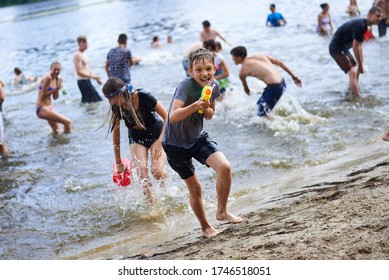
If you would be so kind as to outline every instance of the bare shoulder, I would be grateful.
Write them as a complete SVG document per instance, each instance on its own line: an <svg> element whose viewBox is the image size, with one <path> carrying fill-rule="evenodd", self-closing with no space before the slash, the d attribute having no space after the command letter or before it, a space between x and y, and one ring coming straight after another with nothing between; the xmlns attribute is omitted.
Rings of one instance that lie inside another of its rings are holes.
<svg viewBox="0 0 389 280"><path fill-rule="evenodd" d="M82 59L82 56L80 51L76 51L74 55L74 61L78 61Z"/></svg>
<svg viewBox="0 0 389 280"><path fill-rule="evenodd" d="M46 73L42 78L42 82L51 81L52 79L52 77L50 73Z"/></svg>

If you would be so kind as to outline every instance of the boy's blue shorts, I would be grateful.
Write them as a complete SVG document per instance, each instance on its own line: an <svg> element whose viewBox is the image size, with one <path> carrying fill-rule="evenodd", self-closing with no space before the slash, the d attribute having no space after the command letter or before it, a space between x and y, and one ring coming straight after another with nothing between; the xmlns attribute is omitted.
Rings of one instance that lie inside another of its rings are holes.
<svg viewBox="0 0 389 280"><path fill-rule="evenodd" d="M258 108L258 110L257 115L261 117L267 115L274 107L281 97L285 88L286 88L286 85L284 80L283 79L280 83L274 84L268 84L264 91L262 95L257 102Z"/></svg>
<svg viewBox="0 0 389 280"><path fill-rule="evenodd" d="M194 175L195 171L195 168L192 162L192 158L196 158L195 159L204 165L209 156L218 151L219 151L217 143L210 139L207 132L204 132L193 146L189 149L182 148L170 145L163 144L163 147L166 153L168 162L172 169L176 171L182 179L186 179Z"/></svg>

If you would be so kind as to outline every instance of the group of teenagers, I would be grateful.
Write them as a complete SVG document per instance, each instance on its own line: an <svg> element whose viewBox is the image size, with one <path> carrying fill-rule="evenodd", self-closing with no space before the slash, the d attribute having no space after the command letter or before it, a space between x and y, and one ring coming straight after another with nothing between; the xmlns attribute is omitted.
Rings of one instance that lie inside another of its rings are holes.
<svg viewBox="0 0 389 280"><path fill-rule="evenodd" d="M217 80L215 62L217 54L214 48L216 36L226 41L217 31L211 28L209 21L203 21L204 30L201 34L202 46L193 49L186 58L185 70L189 74L177 86L171 100L168 111L150 92L142 89L134 89L131 84L130 66L138 62L127 47L127 36L120 33L117 46L109 51L105 65L108 77L102 88L103 95L108 100L112 112L109 129L112 133L114 154L116 169L120 174L128 168L122 163L120 139L120 124L122 119L127 129L132 163L145 195L151 203L155 200L149 175L149 160L153 178L163 185L168 175L165 168L167 161L170 166L184 181L189 191L189 199L191 207L200 224L204 236L209 237L217 235L220 231L211 225L206 215L202 195L202 187L191 160L195 159L202 164L212 168L217 174L216 184L217 200L216 219L234 224L243 222L242 218L229 212L227 204L232 182L232 171L231 164L215 142L203 128L203 121L212 119L215 113L217 101L225 88ZM256 54L248 57L245 46L238 46L231 49L232 60L237 65L241 65L239 76L246 94L250 95L250 90L246 81L247 77L255 77L267 85L257 103L259 116L269 118L269 114L281 97L286 86L285 80L276 66L280 67L289 74L296 85L301 88L302 82L282 61L265 54ZM362 53L358 47L364 40L359 37L373 24L379 24L382 12L379 7L373 7L366 18L348 21L335 32L330 47L330 54L345 73L352 72L349 77L363 73L363 64ZM47 120L54 134L59 132L59 125L63 124L65 133L71 133L71 123L70 119L54 111L51 104L51 98L58 99L63 83L60 76L61 66L60 62L54 62L50 68L50 72L43 77L40 83L36 107L37 117ZM102 84L101 78L93 73L88 64L88 59L85 52L88 46L86 36L80 36L77 40L79 48L73 60L78 78L78 84L82 97L82 103L102 101L91 83L91 78ZM212 97L207 101L200 96L205 86L212 86ZM357 61L355 65L349 50L352 45ZM350 88L354 91L354 85L350 82Z"/></svg>

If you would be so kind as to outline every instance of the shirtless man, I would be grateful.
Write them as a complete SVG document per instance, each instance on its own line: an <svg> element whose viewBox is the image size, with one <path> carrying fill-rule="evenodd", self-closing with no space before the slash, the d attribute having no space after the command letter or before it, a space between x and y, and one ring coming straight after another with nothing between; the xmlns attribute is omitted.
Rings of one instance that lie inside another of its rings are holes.
<svg viewBox="0 0 389 280"><path fill-rule="evenodd" d="M60 129L59 128L60 123L64 125L64 133L71 133L71 120L68 118L54 111L52 106L51 95L55 101L59 96L59 92L62 87L63 81L59 75L61 70L61 64L58 62L53 62L50 68L50 72L45 75L40 83L38 97L36 103L36 113L39 118L47 120L52 130L53 135L58 134Z"/></svg>
<svg viewBox="0 0 389 280"><path fill-rule="evenodd" d="M287 72L292 78L298 88L302 86L302 81L294 75L291 71L283 62L265 54L256 54L250 57L247 57L247 52L246 48L242 46L238 46L231 50L232 59L236 65L241 64L242 66L239 75L243 85L246 94L250 95L250 91L246 79L248 77L254 77L264 82L267 86L262 95L257 102L258 106L258 116L267 116L269 112L273 109L276 104L281 97L286 86L286 84L281 74L274 65L279 66Z"/></svg>
<svg viewBox="0 0 389 280"><path fill-rule="evenodd" d="M200 34L200 41L203 42L212 39L216 41L216 38L219 37L226 43L229 44L226 40L220 33L210 27L212 26L208 20L206 20L202 22L203 27L203 31Z"/></svg>
<svg viewBox="0 0 389 280"><path fill-rule="evenodd" d="M376 0L374 4L376 6L380 7L382 11L382 19L378 25L379 38L380 37L386 36L387 27L389 24L389 0Z"/></svg>
<svg viewBox="0 0 389 280"><path fill-rule="evenodd" d="M81 102L86 103L102 101L102 99L99 95L96 90L93 86L90 79L95 79L100 85L102 84L101 77L97 75L95 75L89 67L88 63L88 59L84 51L88 48L87 39L85 36L78 36L77 41L79 48L75 54L73 60L78 78L77 82L82 96Z"/></svg>

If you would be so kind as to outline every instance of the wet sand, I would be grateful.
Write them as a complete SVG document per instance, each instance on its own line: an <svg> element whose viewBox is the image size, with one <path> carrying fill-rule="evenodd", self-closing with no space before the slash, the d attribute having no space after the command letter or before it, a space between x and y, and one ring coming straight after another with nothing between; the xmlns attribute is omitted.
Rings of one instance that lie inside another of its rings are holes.
<svg viewBox="0 0 389 280"><path fill-rule="evenodd" d="M344 259L349 260L389 260L389 194L388 190L389 174L389 156L387 156L388 144L378 140L377 142L363 149L356 149L335 162L328 163L299 174L280 183L296 182L300 187L279 197L274 198L254 211L242 215L245 220L242 224L232 225L225 223L217 225L224 231L217 236L210 238L202 237L199 229L195 230L187 235L181 236L135 255L119 257L122 259L154 259L161 260L168 259L201 260L205 259L234 260L244 259L295 260L299 259L320 260ZM302 179L307 173L311 176L308 180L316 182L310 184L303 184L307 181Z"/></svg>

